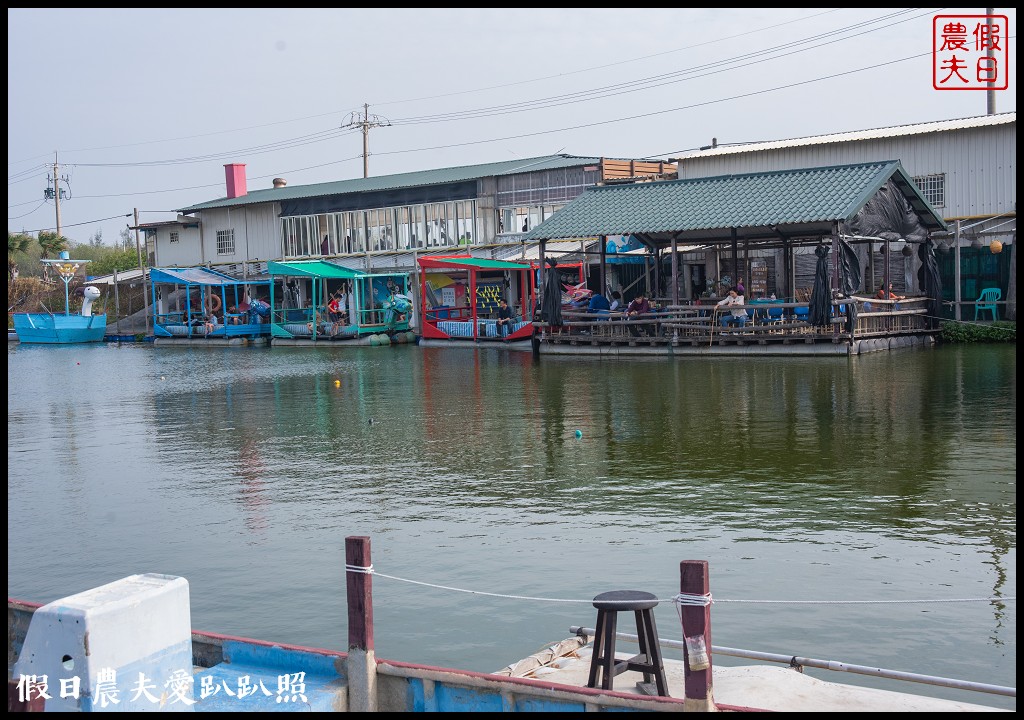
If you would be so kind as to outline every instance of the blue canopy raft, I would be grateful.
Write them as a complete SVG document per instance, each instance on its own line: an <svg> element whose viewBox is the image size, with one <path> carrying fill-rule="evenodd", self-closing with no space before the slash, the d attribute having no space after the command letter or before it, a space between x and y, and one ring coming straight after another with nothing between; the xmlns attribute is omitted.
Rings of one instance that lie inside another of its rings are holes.
<svg viewBox="0 0 1024 720"><path fill-rule="evenodd" d="M151 268L150 275L154 314L154 335L156 344L215 345L268 345L270 334L266 298L271 281L267 278L251 279L239 279L213 269L202 266L178 268Z"/></svg>

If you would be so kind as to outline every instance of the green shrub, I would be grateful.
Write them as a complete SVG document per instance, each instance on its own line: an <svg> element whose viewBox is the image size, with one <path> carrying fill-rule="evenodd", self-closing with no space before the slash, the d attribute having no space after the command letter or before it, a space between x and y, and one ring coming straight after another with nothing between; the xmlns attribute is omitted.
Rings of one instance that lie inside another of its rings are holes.
<svg viewBox="0 0 1024 720"><path fill-rule="evenodd" d="M953 321L946 321L941 324L941 341L949 343L1016 343L1016 321L999 321L989 324L982 324Z"/></svg>

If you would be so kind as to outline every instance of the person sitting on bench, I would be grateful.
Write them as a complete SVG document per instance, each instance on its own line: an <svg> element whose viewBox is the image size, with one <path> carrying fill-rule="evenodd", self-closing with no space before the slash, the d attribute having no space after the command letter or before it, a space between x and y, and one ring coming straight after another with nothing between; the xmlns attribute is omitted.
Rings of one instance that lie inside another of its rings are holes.
<svg viewBox="0 0 1024 720"><path fill-rule="evenodd" d="M721 321L722 327L736 326L741 328L745 326L748 316L747 310L741 306L744 305L744 296L737 292L737 288L732 288L726 297L717 303L717 307L727 308L734 307L727 313L723 314Z"/></svg>

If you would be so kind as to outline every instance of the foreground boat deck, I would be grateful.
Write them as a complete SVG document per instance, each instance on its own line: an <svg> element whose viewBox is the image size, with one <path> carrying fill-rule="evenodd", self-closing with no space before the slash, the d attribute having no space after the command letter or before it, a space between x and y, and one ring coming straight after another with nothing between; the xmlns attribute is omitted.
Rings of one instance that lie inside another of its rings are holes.
<svg viewBox="0 0 1024 720"><path fill-rule="evenodd" d="M788 667L753 665L727 667L715 664L714 669L714 700L721 710L758 710L788 712L1013 712L983 705L824 681ZM576 687L585 687L588 680L592 647L588 645L551 659L543 665L524 671L515 677L526 677ZM684 698L684 665L682 660L664 658L664 665L669 694L675 698ZM641 687L644 678L640 672L628 671L614 678L613 691L639 695L647 694ZM616 652L616 658L627 659L631 654Z"/></svg>

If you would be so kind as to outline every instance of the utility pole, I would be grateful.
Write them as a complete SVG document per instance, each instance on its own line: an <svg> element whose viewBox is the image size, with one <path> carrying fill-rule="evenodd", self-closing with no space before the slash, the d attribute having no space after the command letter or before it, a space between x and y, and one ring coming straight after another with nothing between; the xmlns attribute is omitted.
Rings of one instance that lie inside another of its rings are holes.
<svg viewBox="0 0 1024 720"><path fill-rule="evenodd" d="M992 115L996 114L996 97L994 88L994 81L990 80L988 83L988 88L986 92L987 100L987 114ZM987 37L992 38L993 20L994 8L986 8L986 22L988 30ZM989 68L993 67L994 59L994 48L990 40L986 54L990 63ZM1006 30L1008 36L1008 28Z"/></svg>
<svg viewBox="0 0 1024 720"><path fill-rule="evenodd" d="M56 234L60 239L62 227L60 205L61 194L60 185L59 167L55 154L55 161L53 165L52 188L48 186L44 193L45 199L55 199L56 227Z"/></svg>
<svg viewBox="0 0 1024 720"><path fill-rule="evenodd" d="M62 229L60 205L60 192L59 183L58 166L55 156L54 171L54 192L55 202L56 224L56 231L58 239L60 238Z"/></svg>
<svg viewBox="0 0 1024 720"><path fill-rule="evenodd" d="M368 137L369 129L375 127L387 127L392 125L389 120L376 115L369 115L368 110L368 104L364 104L364 111L361 117L358 112L352 112L345 124L341 126L342 128L355 127L360 127L363 135L363 164L364 178L368 177Z"/></svg>
<svg viewBox="0 0 1024 720"><path fill-rule="evenodd" d="M44 192L44 199L55 199L56 228L56 234L58 241L61 237L62 225L61 219L60 202L61 195L59 169L56 152L53 166L52 187L50 185L50 180L48 177L48 184ZM49 279L49 265L44 263L43 272L44 281Z"/></svg>

